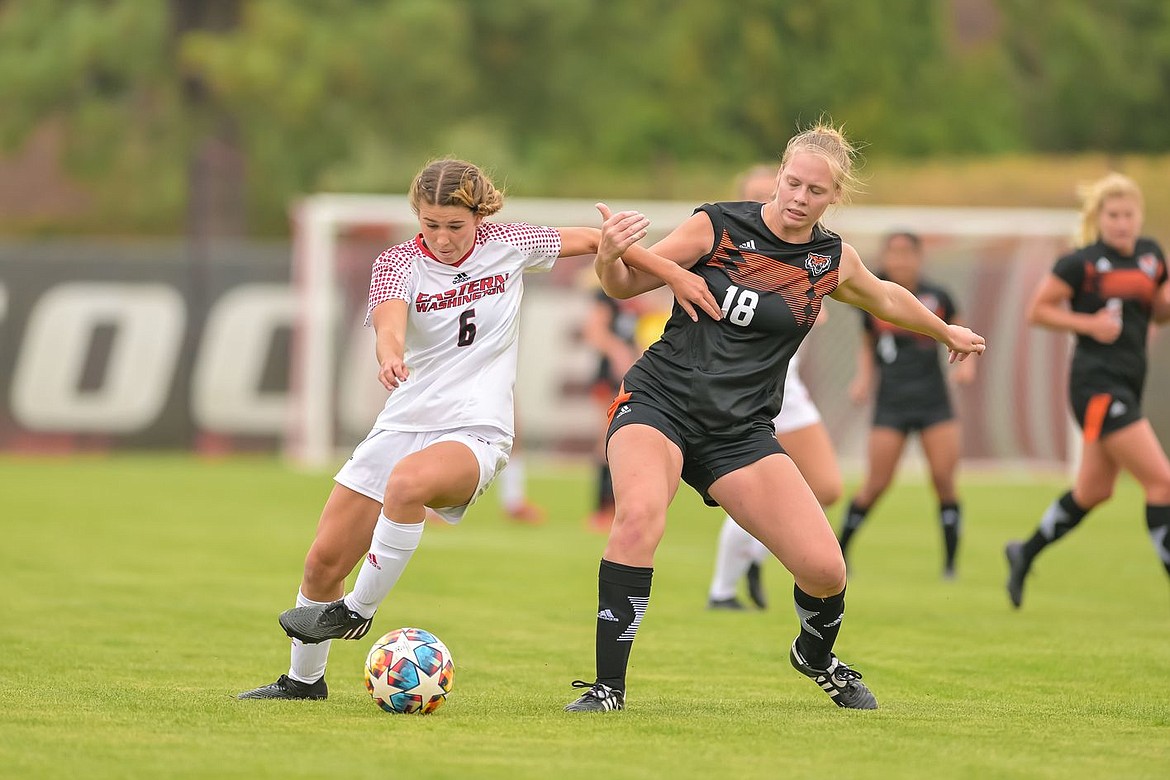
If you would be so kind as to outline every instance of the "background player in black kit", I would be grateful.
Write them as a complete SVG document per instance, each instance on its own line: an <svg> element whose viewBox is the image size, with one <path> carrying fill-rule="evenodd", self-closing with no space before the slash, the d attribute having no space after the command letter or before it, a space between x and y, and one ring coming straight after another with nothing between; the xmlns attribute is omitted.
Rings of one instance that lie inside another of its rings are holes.
<svg viewBox="0 0 1170 780"><path fill-rule="evenodd" d="M1077 336L1069 377L1069 401L1082 433L1081 462L1073 488L1058 498L1046 511L1032 536L1024 542L1010 542L1005 549L1009 569L1008 594L1014 607L1021 606L1025 579L1038 552L1073 529L1090 510L1110 497L1122 467L1131 473L1145 490L1148 533L1163 564L1170 575L1170 463L1140 405L1147 367L1147 338L1151 320L1160 324L1170 319L1166 261L1158 243L1141 236L1143 200L1135 181L1113 172L1084 190L1080 234L1081 248L1059 259L1034 296L1028 316L1032 323L1053 329L1070 331Z"/></svg>
<svg viewBox="0 0 1170 780"><path fill-rule="evenodd" d="M858 404L870 399L876 386L874 415L868 441L867 471L863 484L847 508L838 541L845 556L852 537L891 482L909 435L918 432L939 506L939 517L944 543L944 577L953 578L961 525L961 514L955 482L960 446L960 429L953 410L936 342L918 333L910 332L863 312L865 336L859 352L858 371L850 388L850 397ZM946 323L958 323L956 307L948 291L921 278L923 255L921 239L914 233L898 232L886 237L879 267L881 277L905 287ZM952 379L961 384L974 378L975 361L965 361L957 366Z"/></svg>
<svg viewBox="0 0 1170 780"><path fill-rule="evenodd" d="M617 511L599 571L595 682L574 682L585 690L566 710L610 712L624 708L626 671L631 647L649 601L654 553L664 531L667 508L684 479L711 505L720 505L793 573L800 632L789 652L791 663L843 707L871 709L878 705L859 675L831 652L844 616L845 565L835 537L814 494L776 440L772 421L781 406L786 365L817 318L825 294L947 343L956 357L983 350L983 338L967 329L942 322L903 287L876 279L863 265L854 249L818 223L826 208L846 195L854 183L851 145L835 127L819 125L790 139L781 161L772 201L706 204L652 248L662 262L637 271L620 258L614 242L645 218L633 211L612 215L599 203L605 221L595 267L608 295L626 298L663 285L685 290L683 279L700 280L721 305L722 317L689 316L677 305L662 335L628 372L611 410L608 447Z"/></svg>

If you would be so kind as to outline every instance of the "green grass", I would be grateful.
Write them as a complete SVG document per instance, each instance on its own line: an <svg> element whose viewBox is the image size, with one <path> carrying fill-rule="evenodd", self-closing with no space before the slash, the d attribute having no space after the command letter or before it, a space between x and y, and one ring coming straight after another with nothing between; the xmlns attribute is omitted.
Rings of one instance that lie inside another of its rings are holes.
<svg viewBox="0 0 1170 780"><path fill-rule="evenodd" d="M967 533L959 582L940 581L938 533L928 490L908 477L887 496L858 538L840 655L861 669L882 706L877 712L843 712L788 666L786 654L796 626L787 574L773 561L764 573L775 605L767 613L710 613L703 608L720 516L683 490L657 559L653 601L633 652L629 710L609 717L563 714L571 679L591 677L597 563L604 540L582 530L591 490L584 470L535 470L530 490L554 515L541 529L508 525L489 494L459 527L430 526L408 571L378 615L374 633L415 624L436 632L452 649L457 669L453 698L428 718L387 716L372 705L361 683L361 663L369 642L334 643L327 702L238 702L234 692L271 680L287 669L287 644L274 617L291 603L329 477L295 473L268 459L199 460L175 455L101 459L1 459L0 468L0 777L377 777L382 778L1165 777L1170 761L1170 590L1145 534L1140 492L1130 483L1038 564L1022 611L1012 612L1003 593L1002 542L1028 532L1062 483L968 476L964 482Z"/></svg>

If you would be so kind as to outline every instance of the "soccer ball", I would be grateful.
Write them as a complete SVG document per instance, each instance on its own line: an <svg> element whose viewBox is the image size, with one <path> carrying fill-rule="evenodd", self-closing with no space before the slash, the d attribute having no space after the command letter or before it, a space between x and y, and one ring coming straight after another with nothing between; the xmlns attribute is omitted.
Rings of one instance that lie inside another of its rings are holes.
<svg viewBox="0 0 1170 780"><path fill-rule="evenodd" d="M452 689L454 668L450 650L433 634L420 628L404 627L390 631L377 640L367 656L364 673L365 685L375 703L386 712L428 714L440 707Z"/></svg>

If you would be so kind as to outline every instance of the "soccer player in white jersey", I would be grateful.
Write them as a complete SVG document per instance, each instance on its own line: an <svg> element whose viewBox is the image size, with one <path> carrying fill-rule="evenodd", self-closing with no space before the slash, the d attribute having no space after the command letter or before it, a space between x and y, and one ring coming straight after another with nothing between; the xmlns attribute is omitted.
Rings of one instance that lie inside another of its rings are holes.
<svg viewBox="0 0 1170 780"><path fill-rule="evenodd" d="M804 347L789 362L784 388L784 398L781 410L773 420L778 441L792 459L822 507L827 508L836 502L843 493L843 483L834 447L818 410L800 377L798 363ZM746 579L748 597L760 609L766 608L767 598L762 582L762 565L771 554L765 546L725 514L718 541L715 568L708 593L708 609L743 610L745 605L736 596L739 580ZM773 166L761 165L750 169L739 177L737 190L741 200L767 202L773 199L776 183L776 172ZM824 318L826 310L822 308L820 318Z"/></svg>
<svg viewBox="0 0 1170 780"><path fill-rule="evenodd" d="M591 255L599 250L600 230L584 227L556 228L485 222L503 206L503 196L477 166L460 160L446 159L429 163L413 180L409 197L422 231L413 239L385 250L374 262L367 318L375 330L379 380L391 394L370 433L338 472L306 559L296 607L281 614L279 623L293 639L290 670L274 682L239 694L244 699L326 699L325 669L331 639L358 639L368 632L376 609L397 581L420 542L428 507L449 523L457 523L507 462L515 433L513 400L524 271L549 269L558 257ZM676 273L672 287L679 302L697 319L694 304L716 315L719 307L705 286ZM648 221L632 212L619 231L607 235L605 248L621 254L645 234ZM656 257L636 247L628 261L662 269ZM353 592L343 596L346 577L359 561L363 561Z"/></svg>

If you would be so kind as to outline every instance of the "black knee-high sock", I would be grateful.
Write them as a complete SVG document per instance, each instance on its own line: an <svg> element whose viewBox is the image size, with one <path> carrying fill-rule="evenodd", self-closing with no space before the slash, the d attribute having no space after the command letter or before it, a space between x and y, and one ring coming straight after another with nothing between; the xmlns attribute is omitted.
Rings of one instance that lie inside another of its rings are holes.
<svg viewBox="0 0 1170 780"><path fill-rule="evenodd" d="M1030 564L1043 548L1065 535L1083 520L1088 511L1077 505L1070 490L1058 498L1046 511L1032 537L1025 542L1023 549L1026 563Z"/></svg>
<svg viewBox="0 0 1170 780"><path fill-rule="evenodd" d="M1150 537L1168 575L1170 575L1170 505L1154 505L1146 504L1146 519Z"/></svg>
<svg viewBox="0 0 1170 780"><path fill-rule="evenodd" d="M954 569L955 559L961 534L961 512L960 505L956 502L941 503L939 509L940 522L944 539L945 551L945 566L948 571Z"/></svg>
<svg viewBox="0 0 1170 780"><path fill-rule="evenodd" d="M648 604L653 570L649 567L634 567L615 563L602 559L599 567L598 610L596 633L596 667L597 681L624 692L627 666L634 639Z"/></svg>
<svg viewBox="0 0 1170 780"><path fill-rule="evenodd" d="M615 501L613 490L612 476L608 463L602 462L598 468L598 487L596 508L599 510L611 509L614 505Z"/></svg>
<svg viewBox="0 0 1170 780"><path fill-rule="evenodd" d="M856 532L865 520L870 507L863 507L856 502L856 500L852 500L848 506L845 515L842 528L838 540L843 553L844 553L852 537Z"/></svg>
<svg viewBox="0 0 1170 780"><path fill-rule="evenodd" d="M831 662L831 652L841 627L845 609L845 589L833 596L822 598L810 596L794 584L794 598L796 611L800 619L801 629L797 641L797 649L806 661L816 669L826 669Z"/></svg>

